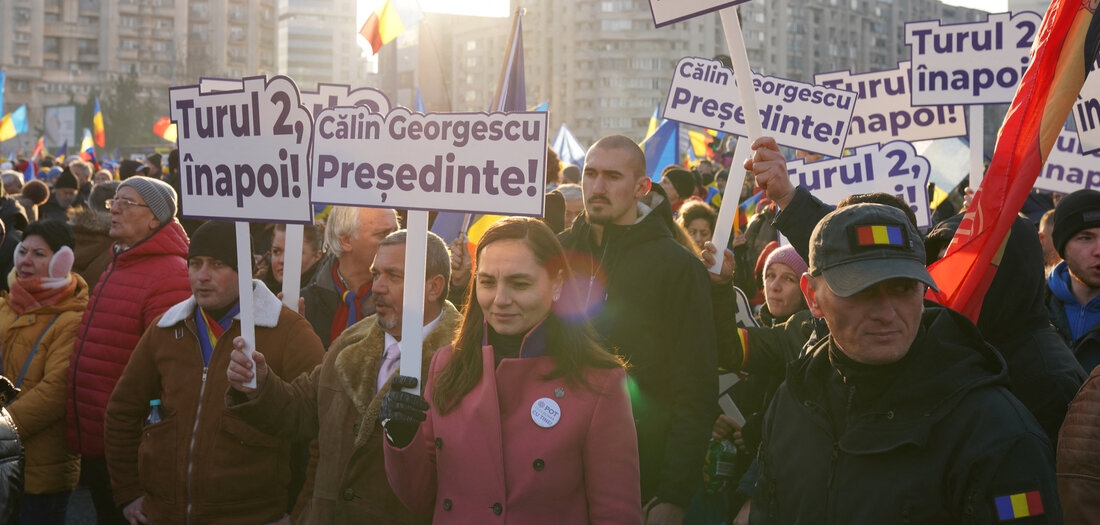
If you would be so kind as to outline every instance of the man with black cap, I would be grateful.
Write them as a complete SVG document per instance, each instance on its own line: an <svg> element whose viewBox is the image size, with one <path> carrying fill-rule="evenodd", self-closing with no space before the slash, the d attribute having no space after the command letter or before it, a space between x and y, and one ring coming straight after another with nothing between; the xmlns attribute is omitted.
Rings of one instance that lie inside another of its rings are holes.
<svg viewBox="0 0 1100 525"><path fill-rule="evenodd" d="M950 309L924 305L925 289L936 285L925 267L925 251L917 230L899 209L879 204L855 204L827 214L811 233L808 271L800 284L812 314L825 319L831 334L814 346L809 355L792 363L766 415L759 458L760 475L752 503L751 524L823 522L853 524L908 523L990 523L1019 520L1023 523L1061 523L1061 511L1055 490L1053 454L1047 438L1027 410L1006 389L1008 379L1004 362L968 319Z"/></svg>
<svg viewBox="0 0 1100 525"><path fill-rule="evenodd" d="M148 177L133 177L120 184L114 198L107 201L111 216L108 234L114 241L111 261L92 292L80 326L70 362L67 407L67 438L69 449L82 454L81 483L90 489L100 523L125 523L114 504L104 458L103 433L104 412L110 395L141 336L156 318L172 306L190 295L187 271L188 237L175 218L176 194L168 184Z"/></svg>
<svg viewBox="0 0 1100 525"><path fill-rule="evenodd" d="M270 523L285 519L291 442L259 431L226 412L223 399L230 384L221 370L228 368L234 338L241 334L235 227L232 223L210 221L196 230L188 250L187 271L192 295L157 318L139 342L109 401L106 414L105 435L107 458L115 500L130 523ZM258 280L252 280L256 348L263 348L267 365L281 377L295 377L314 368L323 359L323 347L305 319L288 308ZM161 421L145 423L153 402L158 402Z"/></svg>
<svg viewBox="0 0 1100 525"><path fill-rule="evenodd" d="M1100 191L1084 189L1072 193L1061 199L1054 211L1051 237L1055 248L1064 261L1057 264L1047 277L1050 290L1047 306L1052 323L1062 335L1087 373L1100 365Z"/></svg>
<svg viewBox="0 0 1100 525"><path fill-rule="evenodd" d="M39 220L58 220L62 222L67 222L71 207L79 205L76 198L79 190L79 182L69 167L65 166L60 174L54 182L54 186L49 201L39 207Z"/></svg>

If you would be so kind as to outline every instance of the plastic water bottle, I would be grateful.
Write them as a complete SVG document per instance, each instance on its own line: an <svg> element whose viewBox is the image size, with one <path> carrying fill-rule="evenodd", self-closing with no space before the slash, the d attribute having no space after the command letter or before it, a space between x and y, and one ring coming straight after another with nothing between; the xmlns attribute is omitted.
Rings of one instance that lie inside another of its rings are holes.
<svg viewBox="0 0 1100 525"><path fill-rule="evenodd" d="M724 490L732 482L736 467L737 449L733 443L727 440L718 440L712 438L709 443L704 465L704 489L707 494L715 494Z"/></svg>
<svg viewBox="0 0 1100 525"><path fill-rule="evenodd" d="M161 400L159 399L154 399L149 402L150 409L145 421L145 425L148 426L162 421L161 412L160 414Z"/></svg>

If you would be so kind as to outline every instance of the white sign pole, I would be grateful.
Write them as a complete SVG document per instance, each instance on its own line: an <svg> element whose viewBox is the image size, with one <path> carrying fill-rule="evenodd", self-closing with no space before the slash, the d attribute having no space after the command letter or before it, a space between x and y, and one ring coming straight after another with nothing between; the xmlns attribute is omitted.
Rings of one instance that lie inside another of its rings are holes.
<svg viewBox="0 0 1100 525"><path fill-rule="evenodd" d="M734 159L732 169L739 169L738 162L743 162L747 156L748 146L764 134L753 85L751 71L738 16L735 7L721 9L720 14L729 50L735 78L742 102L748 135L747 138L739 140ZM743 178L735 185L733 180L728 180L723 195L722 203L717 220L713 241L717 248L716 262L710 269L711 273L719 274L722 267L725 251L733 232L733 225L740 202L741 189L744 182ZM734 198L727 201L726 196L732 189ZM742 142L746 147L742 149Z"/></svg>
<svg viewBox="0 0 1100 525"><path fill-rule="evenodd" d="M241 335L245 342L245 354L252 360L252 353L255 348L255 321L253 297L251 268L253 263L249 240L250 234L248 222L238 221L236 225L236 234L240 312L240 319ZM256 380L254 375L248 382L244 383L244 387L256 388Z"/></svg>
<svg viewBox="0 0 1100 525"><path fill-rule="evenodd" d="M302 255L304 239L304 227L300 224L287 224L284 241L284 262L282 287L283 295L283 302L287 307L296 312L298 311L298 301L300 296L302 267Z"/></svg>
<svg viewBox="0 0 1100 525"><path fill-rule="evenodd" d="M401 375L420 378L420 387L425 386L426 377L421 377L422 373L421 367L424 319L424 299L426 264L426 250L428 226L428 212L420 210L409 210L407 221L407 232L405 254L405 266L403 298L400 367ZM412 393L420 393L415 388Z"/></svg>
<svg viewBox="0 0 1100 525"><path fill-rule="evenodd" d="M970 127L969 131L970 153L970 178L969 187L975 191L980 187L984 174L984 106L980 105L971 105L969 108L969 123Z"/></svg>

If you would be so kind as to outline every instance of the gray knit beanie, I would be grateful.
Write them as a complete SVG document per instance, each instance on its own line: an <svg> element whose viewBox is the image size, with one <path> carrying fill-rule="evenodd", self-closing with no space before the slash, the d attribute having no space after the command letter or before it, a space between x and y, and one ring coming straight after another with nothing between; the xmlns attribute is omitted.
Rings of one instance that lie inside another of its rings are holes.
<svg viewBox="0 0 1100 525"><path fill-rule="evenodd" d="M160 223L164 224L172 220L177 210L177 198L175 190L169 184L157 179L143 176L135 176L127 179L118 186L118 191L125 187L132 187L139 193Z"/></svg>

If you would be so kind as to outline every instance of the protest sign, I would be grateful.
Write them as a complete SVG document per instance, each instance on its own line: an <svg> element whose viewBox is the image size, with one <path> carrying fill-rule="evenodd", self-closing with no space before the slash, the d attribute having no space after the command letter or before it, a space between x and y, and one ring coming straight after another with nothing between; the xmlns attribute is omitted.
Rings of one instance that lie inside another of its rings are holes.
<svg viewBox="0 0 1100 525"><path fill-rule="evenodd" d="M1071 112L1073 116L1078 135L1083 151L1090 152L1100 150L1100 74L1095 71L1100 68L1100 58L1094 65L1094 70L1087 77L1075 104Z"/></svg>
<svg viewBox="0 0 1100 525"><path fill-rule="evenodd" d="M832 156L839 156L843 150L849 122L856 104L856 93L849 91L757 74L753 74L752 80L764 132L774 137L779 144ZM741 100L732 71L717 60L687 56L678 62L666 101L664 118L742 136L748 136Z"/></svg>
<svg viewBox="0 0 1100 525"><path fill-rule="evenodd" d="M297 223L309 223L312 218L309 200L309 156L312 122L309 112L300 105L297 87L291 79L280 75L270 79L260 76L243 79L238 90L201 93L198 85L169 88L171 118L177 124L181 177L181 211L186 217Z"/></svg>
<svg viewBox="0 0 1100 525"><path fill-rule="evenodd" d="M384 115L389 113L391 105L388 99L382 92L372 88L358 88L353 90L347 85L319 83L317 91L313 92L306 91L301 93L301 101L315 119L322 110L328 108L365 106L373 112Z"/></svg>
<svg viewBox="0 0 1100 525"><path fill-rule="evenodd" d="M425 210L539 216L543 213L548 119L546 112L418 114L399 106L385 116L373 113L365 107L323 109L316 120L314 139L312 197L316 203Z"/></svg>
<svg viewBox="0 0 1100 525"><path fill-rule="evenodd" d="M799 160L788 163L788 173L793 185L802 186L825 203L835 205L852 194L882 192L896 195L909 204L917 216L918 227L931 227L927 194L927 185L930 173L930 165L928 160L918 155L912 144L902 141L896 141L881 145L867 145L856 149L853 155L809 163Z"/></svg>
<svg viewBox="0 0 1100 525"><path fill-rule="evenodd" d="M944 25L938 20L910 22L905 25L905 43L911 47L912 105L917 106L947 104L991 104L1012 102L1018 84L1030 62L1029 52L1042 19L1040 14L1028 11L990 14L986 21Z"/></svg>
<svg viewBox="0 0 1100 525"><path fill-rule="evenodd" d="M844 147L853 148L869 144L886 143L894 140L917 141L966 135L966 125L961 106L948 105L913 107L910 97L910 61L901 61L895 69L854 74L849 70L815 74L815 83L831 88L844 89L858 94Z"/></svg>
<svg viewBox="0 0 1100 525"><path fill-rule="evenodd" d="M1082 149L1077 133L1063 128L1034 185L1035 189L1065 193L1069 193L1082 189L1100 190L1100 151L1085 153Z"/></svg>
<svg viewBox="0 0 1100 525"><path fill-rule="evenodd" d="M650 0L650 6L655 26L660 27L682 21L692 17L730 7L749 1L747 0Z"/></svg>

